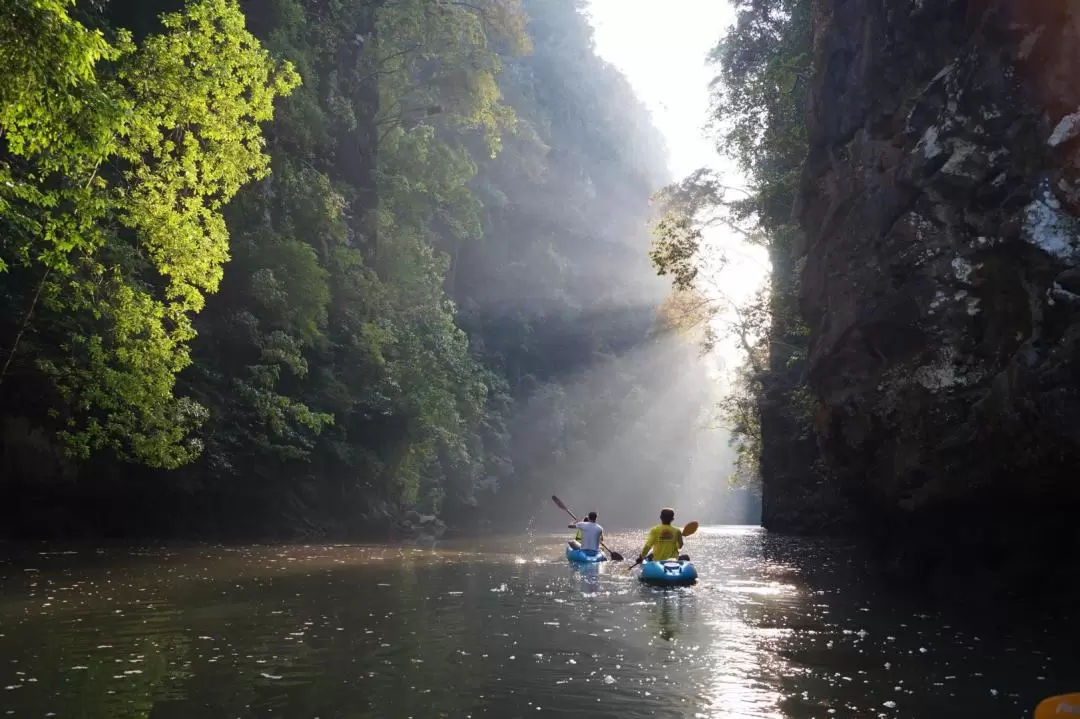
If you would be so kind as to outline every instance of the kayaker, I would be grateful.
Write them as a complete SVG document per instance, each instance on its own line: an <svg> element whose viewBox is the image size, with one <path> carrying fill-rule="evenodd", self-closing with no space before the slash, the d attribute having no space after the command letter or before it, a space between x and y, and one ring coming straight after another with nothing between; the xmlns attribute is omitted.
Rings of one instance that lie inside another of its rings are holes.
<svg viewBox="0 0 1080 719"><path fill-rule="evenodd" d="M577 528L580 532L581 540L581 548L587 552L596 553L600 551L600 544L603 538L603 527L596 523L597 515L596 511L591 511L583 520L574 524L568 525L568 528Z"/></svg>
<svg viewBox="0 0 1080 719"><path fill-rule="evenodd" d="M660 523L650 530L643 548L639 554L638 563L644 562L651 549L651 561L664 561L670 559L681 558L679 552L683 545L682 529L672 525L675 514L674 510L670 508L663 508L660 514Z"/></svg>
<svg viewBox="0 0 1080 719"><path fill-rule="evenodd" d="M581 530L578 528L574 540L569 540L568 543L571 549L578 550L582 549L581 544L583 535Z"/></svg>

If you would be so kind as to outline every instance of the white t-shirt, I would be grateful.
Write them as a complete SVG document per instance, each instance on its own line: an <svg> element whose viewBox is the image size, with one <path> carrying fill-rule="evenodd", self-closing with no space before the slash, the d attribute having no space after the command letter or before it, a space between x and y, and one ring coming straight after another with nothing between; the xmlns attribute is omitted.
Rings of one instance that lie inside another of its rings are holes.
<svg viewBox="0 0 1080 719"><path fill-rule="evenodd" d="M599 544L603 529L599 524L592 522L583 522L576 523L576 527L582 532L582 548L588 550L599 551Z"/></svg>

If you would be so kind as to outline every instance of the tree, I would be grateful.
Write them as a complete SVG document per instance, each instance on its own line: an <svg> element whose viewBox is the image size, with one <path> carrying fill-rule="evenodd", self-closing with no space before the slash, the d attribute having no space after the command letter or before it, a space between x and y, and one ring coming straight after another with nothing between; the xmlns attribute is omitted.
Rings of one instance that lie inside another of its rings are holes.
<svg viewBox="0 0 1080 719"><path fill-rule="evenodd" d="M747 187L732 187L711 171L704 168L657 194L661 213L654 225L653 263L659 274L671 276L676 293L694 293L703 299L694 309L694 317L709 328L704 335L707 348L717 340L711 328L719 323L743 351L746 365L736 371L720 410L727 419L737 453L736 475L742 480L759 476L763 437L761 413L766 394L781 385L780 393L805 399L798 376L805 353L807 330L800 319L795 300L797 264L793 253L798 229L791 212L807 145L803 118L810 63L810 3L805 0L788 0L778 3L761 0L741 0L735 3L736 21L709 55L718 72L712 84L713 127L719 152L735 160L747 178ZM740 234L747 242L768 248L772 269L770 283L742 305L731 301L722 291L724 261L703 244L705 230L717 226Z"/></svg>
<svg viewBox="0 0 1080 719"><path fill-rule="evenodd" d="M652 376L620 358L647 345L660 289L646 258L648 197L665 180L663 144L626 80L596 55L582 0L270 0L250 4L250 33L232 0L190 0L183 11L155 19L164 2L113 2L76 9L62 0L18 0L18 12L0 18L25 67L25 98L58 117L40 136L68 138L47 152L0 147L1 167L29 189L1 196L3 231L21 239L0 249L11 270L0 284L0 332L20 339L1 388L6 408L27 397L34 422L54 421L81 456L77 466L109 479L94 491L116 493L174 523L177 503L201 508L198 519L239 534L391 531L409 508L460 522L547 489L548 469L581 467L613 441L609 420L621 412L636 434L650 430L635 419L661 391ZM33 247L37 224L58 217L88 224L47 257ZM36 206L30 191L69 193ZM585 374L595 383L586 393L574 385ZM5 120L4 143L22 126ZM665 459L655 452L646 460L655 470ZM72 106L39 100L51 92Z"/></svg>
<svg viewBox="0 0 1080 719"><path fill-rule="evenodd" d="M43 372L62 403L52 411L70 448L80 456L104 447L151 466L175 467L198 455L199 444L188 441L188 432L206 416L204 408L173 393L175 377L189 362L188 342L193 338L192 316L203 308L205 294L218 288L229 242L221 209L242 185L267 173L259 123L270 119L274 97L288 93L299 81L289 64L277 65L245 29L241 11L229 0L191 0L182 12L162 16L163 31L136 45L128 32L118 31L112 41L71 17L67 0L18 0L0 22L0 45L9 74L0 98L0 220L5 238L0 266L13 274L5 324L13 329L0 380L13 370ZM47 340L38 332L31 351L26 347L35 318L55 335Z"/></svg>

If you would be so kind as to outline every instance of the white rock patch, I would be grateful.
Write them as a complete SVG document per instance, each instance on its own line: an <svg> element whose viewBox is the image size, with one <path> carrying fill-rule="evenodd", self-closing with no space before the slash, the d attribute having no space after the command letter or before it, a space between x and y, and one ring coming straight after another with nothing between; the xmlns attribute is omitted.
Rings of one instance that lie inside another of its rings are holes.
<svg viewBox="0 0 1080 719"><path fill-rule="evenodd" d="M942 149L938 143L938 127L931 125L925 132L923 136L917 144L916 149L921 148L926 158L931 159L942 153Z"/></svg>
<svg viewBox="0 0 1080 719"><path fill-rule="evenodd" d="M943 291L939 290L936 293L929 306L929 313L932 314L946 301L946 296Z"/></svg>
<svg viewBox="0 0 1080 719"><path fill-rule="evenodd" d="M958 386L965 386L977 382L981 377L981 373L975 372L965 372L954 363L956 354L953 348L946 348L939 354L939 360L935 363L921 366L915 370L913 377L917 383L932 391L937 391Z"/></svg>
<svg viewBox="0 0 1080 719"><path fill-rule="evenodd" d="M1039 197L1027 206L1024 212L1025 222L1024 227L1028 241L1039 247L1052 256L1065 261L1071 260L1076 256L1077 230L1076 219L1061 211L1060 204L1047 187L1043 186L1038 193Z"/></svg>
<svg viewBox="0 0 1080 719"><path fill-rule="evenodd" d="M1080 301L1080 296L1062 287L1059 283L1055 282L1049 294L1065 301L1073 302Z"/></svg>
<svg viewBox="0 0 1080 719"><path fill-rule="evenodd" d="M976 269L969 261L962 257L953 258L951 265L956 276L959 281L965 284L970 284L970 275Z"/></svg>
<svg viewBox="0 0 1080 719"><path fill-rule="evenodd" d="M1055 147L1068 141L1080 133L1080 107L1077 110L1061 119L1051 134L1047 142L1048 146Z"/></svg>
<svg viewBox="0 0 1080 719"><path fill-rule="evenodd" d="M968 177L974 179L978 179L978 174L966 169L965 165L978 148L974 145L962 140L955 140L952 154L941 169L942 173L959 177ZM928 153L926 157L931 157Z"/></svg>

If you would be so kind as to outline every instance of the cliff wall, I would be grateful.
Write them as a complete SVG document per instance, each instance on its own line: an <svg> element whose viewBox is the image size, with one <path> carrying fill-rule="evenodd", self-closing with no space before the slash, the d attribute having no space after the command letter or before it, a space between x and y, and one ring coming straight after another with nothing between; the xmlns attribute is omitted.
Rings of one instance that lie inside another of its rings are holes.
<svg viewBox="0 0 1080 719"><path fill-rule="evenodd" d="M1035 539L1046 561L1075 555L1080 443L1080 67L1080 4L1061 0L995 2L947 0L814 0L814 74L807 120L810 148L796 211L804 231L798 301L811 331L807 375L818 404L813 429L829 483L851 501L848 510L892 548L926 537L925 556L950 535L956 547L977 550L995 562Z"/></svg>

